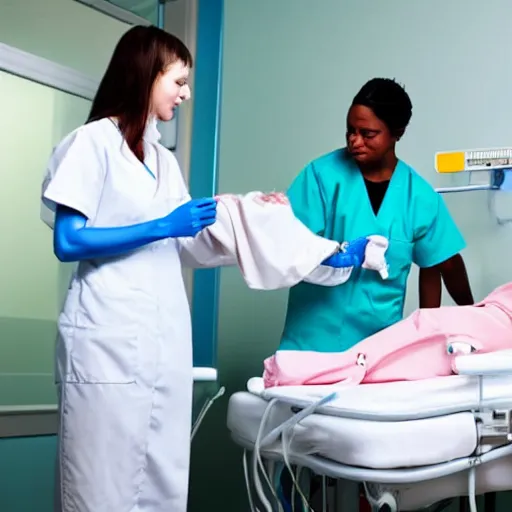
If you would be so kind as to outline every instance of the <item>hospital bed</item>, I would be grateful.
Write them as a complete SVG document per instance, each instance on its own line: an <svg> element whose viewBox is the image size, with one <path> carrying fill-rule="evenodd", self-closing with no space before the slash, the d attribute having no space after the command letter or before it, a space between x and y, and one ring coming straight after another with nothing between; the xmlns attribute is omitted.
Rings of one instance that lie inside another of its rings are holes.
<svg viewBox="0 0 512 512"><path fill-rule="evenodd" d="M244 449L244 465L251 510L270 511L283 510L277 504L275 488L275 463L285 464L296 475L305 469L322 477L325 486L326 477L362 483L373 511L401 511L420 510L456 496L469 496L470 511L476 511L476 495L512 489L512 350L488 354L461 355L457 359L458 375L413 382L397 382L380 384L276 387L264 389L262 378L248 380L247 391L233 394L229 400L227 423L232 439ZM306 510L311 510L307 505L307 485L300 489L299 478L294 478ZM323 510L331 512L337 508L328 508L324 499Z"/></svg>

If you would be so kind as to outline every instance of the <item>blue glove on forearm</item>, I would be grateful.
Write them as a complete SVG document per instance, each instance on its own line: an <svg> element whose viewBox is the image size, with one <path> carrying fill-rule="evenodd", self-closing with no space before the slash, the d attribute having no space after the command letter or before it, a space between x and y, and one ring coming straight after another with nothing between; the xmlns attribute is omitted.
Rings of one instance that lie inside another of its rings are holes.
<svg viewBox="0 0 512 512"><path fill-rule="evenodd" d="M361 237L349 242L346 246L344 251L341 251L332 255L322 262L322 265L336 268L361 267L364 261L366 248L369 240L365 237Z"/></svg>
<svg viewBox="0 0 512 512"><path fill-rule="evenodd" d="M59 205L57 209L54 230L54 252L60 261L67 262L98 258L114 257L139 248L150 243L166 238L194 236L204 228L214 223L216 219L216 201L211 198L190 201L180 206L165 217L142 223L123 227L94 228L86 226L87 218L79 212Z"/></svg>

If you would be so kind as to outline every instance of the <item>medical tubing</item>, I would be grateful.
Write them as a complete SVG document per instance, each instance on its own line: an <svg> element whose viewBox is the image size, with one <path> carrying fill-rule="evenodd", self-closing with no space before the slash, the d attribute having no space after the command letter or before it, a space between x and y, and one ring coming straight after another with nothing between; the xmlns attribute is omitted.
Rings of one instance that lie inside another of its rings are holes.
<svg viewBox="0 0 512 512"><path fill-rule="evenodd" d="M291 429L294 427L291 427L282 432L281 437L282 450L284 463L290 474L294 488L298 491L302 501L302 506L306 508L307 512L314 512L310 505L293 473L289 459L288 455L289 447L293 438L294 433ZM290 434L290 440L287 439Z"/></svg>
<svg viewBox="0 0 512 512"><path fill-rule="evenodd" d="M381 496L378 501L377 505L379 508L379 510L382 510L386 505L389 510L389 512L398 512L398 508L396 499L394 495L390 492L389 491L385 491Z"/></svg>
<svg viewBox="0 0 512 512"><path fill-rule="evenodd" d="M261 437L264 426L267 421L271 408L278 402L277 398L272 399L266 409L260 424L255 445L253 460L257 460L263 474L277 501L279 508L281 509L280 503L265 472L261 459L260 452L260 447L275 442L279 436L287 430L291 430L296 424L309 415L315 412L316 407L329 402L336 398L338 393L334 392L312 404L273 430L261 441ZM260 499L265 500L261 495L263 491L261 485L257 471L256 465L253 461L255 476L255 486ZM294 477L291 467L287 466L294 484L298 489L303 501L307 502Z"/></svg>
<svg viewBox="0 0 512 512"><path fill-rule="evenodd" d="M294 426L304 418L312 414L321 406L333 401L337 396L337 392L334 392L309 405L274 429L264 437L261 443L263 447L268 444L272 444L273 442L277 441L280 435L284 430ZM280 398L274 398L271 400L277 400L282 401Z"/></svg>
<svg viewBox="0 0 512 512"><path fill-rule="evenodd" d="M222 386L215 395L206 402L200 412L193 427L191 435L191 439L192 441L206 415L208 411L217 399L224 395L226 387Z"/></svg>
<svg viewBox="0 0 512 512"><path fill-rule="evenodd" d="M209 403L211 399L210 397L203 405L198 415L196 420L193 425L192 429L191 438L192 440L194 437L196 429L197 431L196 427L201 420L204 415Z"/></svg>
<svg viewBox="0 0 512 512"><path fill-rule="evenodd" d="M271 493L277 504L278 512L284 512L280 500L268 475L262 460L260 450L258 445L257 451L255 448L255 453L253 456L253 462L255 457L258 464L254 466L254 473L255 487L258 495L264 504L268 504L267 507L270 506L270 511L266 510L269 512L274 512L270 504L266 499L261 482L259 475L258 468L263 475L265 482L269 488ZM267 421L268 417L264 420Z"/></svg>
<svg viewBox="0 0 512 512"><path fill-rule="evenodd" d="M278 399L272 399L268 405L262 417L256 438L252 460L254 484L256 492L267 512L273 512L271 505L264 493L258 471L259 467L263 475L265 480L278 504L279 512L282 512L282 507L279 499L275 492L262 463L260 452L261 438L265 426L271 411L278 402Z"/></svg>
<svg viewBox="0 0 512 512"><path fill-rule="evenodd" d="M470 512L477 512L476 493L476 466L474 466L469 470L468 479L468 486L469 504Z"/></svg>
<svg viewBox="0 0 512 512"><path fill-rule="evenodd" d="M278 490L275 485L275 478L274 478L276 471L276 461L270 459L265 460L264 468L265 468L272 494L276 498L278 502L278 507L280 503L278 495Z"/></svg>
<svg viewBox="0 0 512 512"><path fill-rule="evenodd" d="M266 409L263 416L259 427L253 455L253 468L256 491L261 500L269 508L270 504L264 495L257 469L257 464L261 468L263 475L273 494L276 499L280 512L282 508L279 499L275 493L263 467L260 454L260 447L274 442L288 429L292 429L297 423L309 415L315 412L317 407L334 400L338 394L334 392L307 407L274 429L261 440L261 436L269 415L270 411L278 402L277 398L272 399ZM297 485L290 467L289 469L294 485ZM305 499L303 493L298 489L303 500Z"/></svg>
<svg viewBox="0 0 512 512"><path fill-rule="evenodd" d="M301 508L300 512L307 512L307 508L309 505L307 501L302 496L301 498ZM298 482L300 482L301 476L301 474L304 469L302 466L297 466L296 478ZM294 487L293 485L292 491L295 496L296 489L295 485Z"/></svg>
<svg viewBox="0 0 512 512"><path fill-rule="evenodd" d="M380 494L380 497L375 497L370 490L366 482L363 482L364 489L366 497L368 502L372 507L372 509L381 510L385 505L389 508L390 512L398 512L398 506L397 501L395 497L390 491L386 490Z"/></svg>
<svg viewBox="0 0 512 512"><path fill-rule="evenodd" d="M295 498L296 490L295 485L292 485L292 489L291 496L290 496L292 508L292 512L295 512ZM297 466L297 470L295 473L295 477L299 482L300 476L302 469L300 466ZM305 506L301 505L301 512L305 512L304 507Z"/></svg>
<svg viewBox="0 0 512 512"><path fill-rule="evenodd" d="M258 469L261 468L259 453L258 448L258 438L257 440L252 459L252 468L255 491L265 509L268 512L272 512L272 507L269 501L265 495L263 489L260 478ZM266 481L268 477L265 471L262 471L264 477Z"/></svg>
<svg viewBox="0 0 512 512"><path fill-rule="evenodd" d="M283 491L281 483L282 473L284 467L284 463L280 461L276 463L278 465L274 469L272 476L273 487L275 491L278 496L278 498L282 495Z"/></svg>
<svg viewBox="0 0 512 512"><path fill-rule="evenodd" d="M377 503L372 493L371 493L366 481L363 481L363 487L365 492L365 496L370 506L374 509L377 507Z"/></svg>
<svg viewBox="0 0 512 512"><path fill-rule="evenodd" d="M317 408L318 407L333 400L337 397L337 393L334 392L307 407L279 426L266 436L262 444L271 436L275 437L269 442L274 442L281 434L281 441L284 460L293 482L294 488L296 488L302 498L303 504L308 510L312 510L299 485L296 479L289 463L288 452L294 433L292 429L301 421L306 417L314 413ZM288 432L292 432L288 444L286 440L288 436Z"/></svg>
<svg viewBox="0 0 512 512"><path fill-rule="evenodd" d="M300 500L301 501L300 512L307 512L308 503L307 500L305 502L303 497L301 497ZM292 512L295 512L295 496L297 489L294 484L292 488ZM305 469L301 466L297 466L297 470L295 473L295 477L297 480L297 482L300 482L301 475L303 470Z"/></svg>
<svg viewBox="0 0 512 512"><path fill-rule="evenodd" d="M247 460L247 451L245 448L243 451L243 465L244 475L249 504L250 512L259 512L257 508L254 505L250 483L249 470Z"/></svg>
<svg viewBox="0 0 512 512"><path fill-rule="evenodd" d="M296 485L292 486L291 495L291 500L292 512L296 512L295 507L296 491L296 487L294 486ZM302 474L303 469L301 466L297 466L296 472L295 476L296 480L300 482L301 472ZM301 507L301 512L306 512L304 507L304 503L301 497L302 504Z"/></svg>
<svg viewBox="0 0 512 512"><path fill-rule="evenodd" d="M293 430L291 433L290 438L288 441L289 428L282 433L281 438L281 446L283 454L283 458L286 468L290 474L291 480L292 478L293 488L291 489L296 489L301 499L302 503L302 510L306 509L307 512L314 512L309 504L309 503L300 486L299 482L293 473L292 469L288 455L289 445L290 447L294 434Z"/></svg>

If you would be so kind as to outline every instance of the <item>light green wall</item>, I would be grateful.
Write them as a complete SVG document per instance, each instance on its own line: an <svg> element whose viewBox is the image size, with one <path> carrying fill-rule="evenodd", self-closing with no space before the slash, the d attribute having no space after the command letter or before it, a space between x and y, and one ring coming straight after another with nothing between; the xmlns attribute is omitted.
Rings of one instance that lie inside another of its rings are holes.
<svg viewBox="0 0 512 512"><path fill-rule="evenodd" d="M307 161L344 143L345 115L352 98L367 79L377 76L394 77L405 84L414 104L413 122L399 147L399 155L436 186L452 185L461 181L438 177L433 170L434 151L509 145L512 135L508 114L512 65L508 35L512 6L509 0L461 1L362 0L358 2L295 0L225 0L224 68L220 144L220 192L244 192L255 189L284 190ZM243 388L248 378L262 373L262 359L276 350L285 310L286 292L260 293L248 290L235 270L222 270L219 327L219 367L221 379L230 394ZM210 509L248 511L242 483L241 451L233 447L225 426L227 399L213 410L195 447L191 510ZM447 197L447 204L469 243L465 256L476 299L512 277L512 268L501 257L512 244L511 228L498 228L488 213L486 192ZM416 307L416 273L412 274L407 311ZM502 206L504 215L512 215L512 206Z"/></svg>
<svg viewBox="0 0 512 512"><path fill-rule="evenodd" d="M40 222L40 185L47 161L54 145L67 133L85 121L91 102L0 71L0 134L9 151L3 151L0 156L0 168L6 170L0 194L0 226L5 246L12 250L0 252L0 332L2 339L0 350L0 405L46 403L55 401L52 355L55 337L55 322L70 272L70 266L59 264L53 255L51 232ZM117 40L129 26L71 0L28 0L23 2L3 0L0 6L0 42L69 67L96 79L100 78ZM26 229L18 229L21 222Z"/></svg>
<svg viewBox="0 0 512 512"><path fill-rule="evenodd" d="M52 251L52 232L40 221L40 202L41 182L48 158L55 144L67 133L81 124L87 115L91 102L10 74L0 71L0 107L3 114L0 120L0 131L10 150L0 153L0 168L8 170L3 177L3 185L0 191L0 229L5 245L12 250L0 252L0 281L2 285L0 296L0 333L2 337L0 348L0 405L55 403L52 354L55 341L55 325L70 274L70 265L59 264ZM20 123L18 119L32 119L30 123ZM32 118L34 111L38 115Z"/></svg>
<svg viewBox="0 0 512 512"><path fill-rule="evenodd" d="M55 337L55 322L69 275L70 268L57 262L52 253L52 233L39 221L40 205L40 184L48 158L54 145L68 132L83 123L90 107L90 102L30 81L0 72L0 104L3 115L0 120L0 134L10 150L1 153L0 168L10 170L5 176L0 194L0 227L5 245L16 251L16 258L12 258L12 252L4 251L0 254L0 280L2 287L0 298L0 331L3 342L0 348L0 405L46 403L55 402L52 355ZM0 41L9 45L75 69L97 79L110 56L116 41L128 26L71 0L34 1L18 2L6 0L0 5ZM19 230L20 221L26 230ZM97 32L99 37L90 37Z"/></svg>
<svg viewBox="0 0 512 512"><path fill-rule="evenodd" d="M46 163L53 146L64 134L84 121L90 102L0 72L0 138L2 142L0 161L3 177L0 193L0 227L3 243L0 259L0 405L49 403L55 401L52 373L56 318L58 306L69 270L58 264L52 256L50 231L39 222L39 203L40 185ZM96 79L100 78L117 40L128 26L105 16L72 0L0 0L0 42L75 69ZM52 504L55 437L50 436L37 438L0 439L0 508L1 512L52 511Z"/></svg>

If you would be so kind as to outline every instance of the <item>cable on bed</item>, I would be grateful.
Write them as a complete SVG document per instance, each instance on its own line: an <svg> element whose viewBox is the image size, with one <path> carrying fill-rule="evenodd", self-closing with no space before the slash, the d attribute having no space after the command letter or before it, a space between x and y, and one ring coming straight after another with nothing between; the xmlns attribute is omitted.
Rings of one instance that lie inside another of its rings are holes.
<svg viewBox="0 0 512 512"><path fill-rule="evenodd" d="M273 512L272 507L268 499L265 495L258 471L260 469L267 484L278 506L278 512L284 512L280 501L266 472L261 458L260 449L262 442L261 438L270 413L274 406L279 402L277 398L271 400L265 410L260 423L255 443L252 461L254 484L256 492L267 512Z"/></svg>
<svg viewBox="0 0 512 512"><path fill-rule="evenodd" d="M363 482L366 498L369 503L374 509L379 510L387 505L388 509L392 512L398 512L398 506L396 498L392 492L388 491L383 492L379 498L375 497L368 486L367 482Z"/></svg>
<svg viewBox="0 0 512 512"><path fill-rule="evenodd" d="M249 471L247 459L247 450L243 449L243 465L244 475L246 487L249 503L250 508L250 512L258 512L254 504L252 497L252 492L250 482Z"/></svg>
<svg viewBox="0 0 512 512"><path fill-rule="evenodd" d="M203 406L193 426L191 434L191 441L193 440L198 430L208 411L217 399L224 395L226 387L222 386L215 395L208 400Z"/></svg>
<svg viewBox="0 0 512 512"><path fill-rule="evenodd" d="M292 487L291 496L292 508L292 512L296 512L295 508L296 492L296 487L294 484ZM301 474L304 468L302 466L298 466L296 470L296 472L295 477L298 482L300 482ZM305 507L304 502L301 497L302 506L301 504L301 511L299 512L307 512Z"/></svg>
<svg viewBox="0 0 512 512"><path fill-rule="evenodd" d="M259 468L277 503L279 512L283 512L282 506L278 497L266 473L261 457L260 451L262 446L269 445L278 440L286 430L290 430L303 419L314 412L318 407L334 400L338 394L334 392L312 404L307 407L275 428L262 439L264 428L268 420L269 415L272 409L280 399L274 397L269 403L264 413L260 423L254 448L253 456L252 460L254 484L257 494L265 508L268 512L272 512L271 504L264 493L259 474L258 469ZM288 468L294 481L294 476L288 463ZM305 499L301 491L301 498ZM307 510L310 510L309 504Z"/></svg>
<svg viewBox="0 0 512 512"><path fill-rule="evenodd" d="M476 466L473 466L469 471L468 480L468 484L469 504L470 512L477 512L476 493Z"/></svg>
<svg viewBox="0 0 512 512"><path fill-rule="evenodd" d="M270 436L281 435L281 442L284 461L292 479L294 489L298 491L304 507L308 512L313 510L312 509L307 499L302 491L298 482L294 475L290 465L288 455L292 440L295 433L293 429L297 425L306 417L314 413L321 406L333 400L337 397L337 393L335 392L315 402L296 414L288 420L268 434L265 439L273 437ZM288 435L291 432L289 441L287 441Z"/></svg>
<svg viewBox="0 0 512 512"><path fill-rule="evenodd" d="M264 446L272 443L278 440L282 432L293 427L306 417L314 413L319 407L328 403L337 398L337 393L334 392L309 405L284 422L280 425L276 427L261 440L260 446ZM272 401L280 399L278 398L273 398Z"/></svg>
<svg viewBox="0 0 512 512"><path fill-rule="evenodd" d="M314 512L310 505L299 484L295 476L290 464L288 455L290 446L295 432L290 428L282 432L281 438L282 446L283 458L285 465L289 472L293 483L293 488L297 490L302 501L302 505L306 512Z"/></svg>

